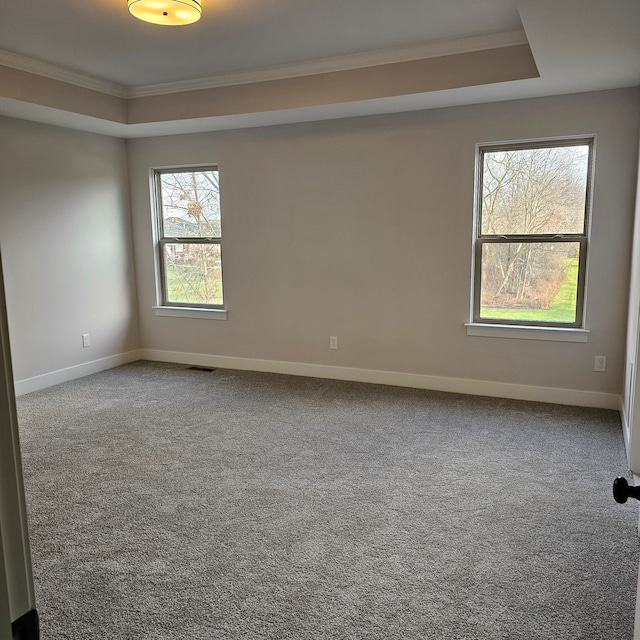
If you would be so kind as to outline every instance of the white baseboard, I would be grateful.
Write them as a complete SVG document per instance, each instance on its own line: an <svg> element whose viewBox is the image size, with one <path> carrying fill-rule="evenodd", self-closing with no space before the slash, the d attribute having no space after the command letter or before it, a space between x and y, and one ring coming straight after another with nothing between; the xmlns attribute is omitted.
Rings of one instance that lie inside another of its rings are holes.
<svg viewBox="0 0 640 640"><path fill-rule="evenodd" d="M15 394L18 396L78 378L142 359L142 350L133 350L127 352L96 360L33 377L21 380L15 382Z"/></svg>
<svg viewBox="0 0 640 640"><path fill-rule="evenodd" d="M148 349L141 349L142 358L146 360L184 364L276 373L362 382L417 388L475 395L489 396L579 406L620 410L620 397L616 394L544 387L416 374L323 365L200 354Z"/></svg>
<svg viewBox="0 0 640 640"><path fill-rule="evenodd" d="M613 394L466 379L397 372L292 362L147 349L138 349L15 382L15 392L17 396L142 359L155 361L253 371L257 371L389 385L441 391L579 406L620 410L625 441L628 447L628 430L625 425L625 415L620 396Z"/></svg>

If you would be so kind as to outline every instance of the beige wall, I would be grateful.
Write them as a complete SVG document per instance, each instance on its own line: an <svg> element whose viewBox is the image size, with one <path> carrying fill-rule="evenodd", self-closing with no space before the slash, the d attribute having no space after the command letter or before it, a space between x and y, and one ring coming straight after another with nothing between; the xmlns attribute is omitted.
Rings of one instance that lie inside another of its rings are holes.
<svg viewBox="0 0 640 640"><path fill-rule="evenodd" d="M618 394L623 390L628 283L637 161L639 91L635 89L289 126L124 141L6 118L0 120L0 244L3 253L15 375L19 381L133 351L140 346L155 350L301 363ZM596 174L587 309L588 343L580 344L466 336L464 322L468 321L474 157L477 142L571 135L597 134ZM156 317L148 167L217 162L221 171L227 321ZM127 162L129 166L139 307L136 299L129 216ZM607 355L607 373L593 372L593 355ZM328 350L328 335L339 336L340 350ZM82 349L80 335L91 333L92 348ZM142 325L138 340L137 311Z"/></svg>
<svg viewBox="0 0 640 640"><path fill-rule="evenodd" d="M330 365L620 394L622 389L629 268L637 156L639 91L634 89L272 128L134 140L128 143L142 345L148 349ZM598 135L587 311L588 343L583 344L466 336L465 326L469 313L473 188L475 144L483 142L584 134ZM151 307L155 302L153 243L149 199L149 167L217 162L221 177L224 245L222 255L228 321L156 317ZM593 372L594 355L607 355L607 373ZM329 351L328 335L339 336L340 350Z"/></svg>
<svg viewBox="0 0 640 640"><path fill-rule="evenodd" d="M12 119L0 118L0 233L15 380L19 381L123 353L138 347L136 302L132 255L125 142L120 140ZM83 350L81 339L82 333L91 333L92 347Z"/></svg>

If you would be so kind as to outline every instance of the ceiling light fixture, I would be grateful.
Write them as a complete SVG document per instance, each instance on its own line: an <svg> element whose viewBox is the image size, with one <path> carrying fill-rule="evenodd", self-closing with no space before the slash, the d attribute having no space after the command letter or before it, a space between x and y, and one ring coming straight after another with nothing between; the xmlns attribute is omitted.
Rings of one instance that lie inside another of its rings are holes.
<svg viewBox="0 0 640 640"><path fill-rule="evenodd" d="M173 26L190 24L195 22L200 19L202 10L200 0L128 0L128 7L131 14L137 18L150 23Z"/></svg>

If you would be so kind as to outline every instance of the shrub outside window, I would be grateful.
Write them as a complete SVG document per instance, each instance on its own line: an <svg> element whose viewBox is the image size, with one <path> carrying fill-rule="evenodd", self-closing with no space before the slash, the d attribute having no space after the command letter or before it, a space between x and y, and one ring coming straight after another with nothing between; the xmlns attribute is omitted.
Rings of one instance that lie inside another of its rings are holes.
<svg viewBox="0 0 640 640"><path fill-rule="evenodd" d="M219 179L217 166L193 169L155 170L158 242L162 305L222 309L224 304L222 278L222 240Z"/></svg>
<svg viewBox="0 0 640 640"><path fill-rule="evenodd" d="M582 327L588 243L588 212L590 207L593 157L593 138L479 146L474 251L473 321L478 323L562 327Z"/></svg>

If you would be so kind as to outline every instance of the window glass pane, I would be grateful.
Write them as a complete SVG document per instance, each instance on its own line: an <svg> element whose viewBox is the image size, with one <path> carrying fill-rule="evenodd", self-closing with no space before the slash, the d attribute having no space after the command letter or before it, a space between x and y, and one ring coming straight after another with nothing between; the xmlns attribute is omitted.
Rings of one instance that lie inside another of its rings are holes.
<svg viewBox="0 0 640 640"><path fill-rule="evenodd" d="M208 244L166 243L164 247L164 257L166 284L167 302L200 304L223 305L223 299L221 255L220 244Z"/></svg>
<svg viewBox="0 0 640 640"><path fill-rule="evenodd" d="M483 167L481 227L482 234L506 235L511 234L546 234L583 233L584 229L589 152L589 145L507 150L485 151L483 155Z"/></svg>
<svg viewBox="0 0 640 640"><path fill-rule="evenodd" d="M219 185L219 179L218 171L212 170L168 173L160 173L160 182L164 237L168 238L183 237L221 237Z"/></svg>
<svg viewBox="0 0 640 640"><path fill-rule="evenodd" d="M580 243L563 243L545 242L515 243L483 243L482 248L482 267L480 310L480 319L529 320L539 322L576 323L576 316Z"/></svg>

